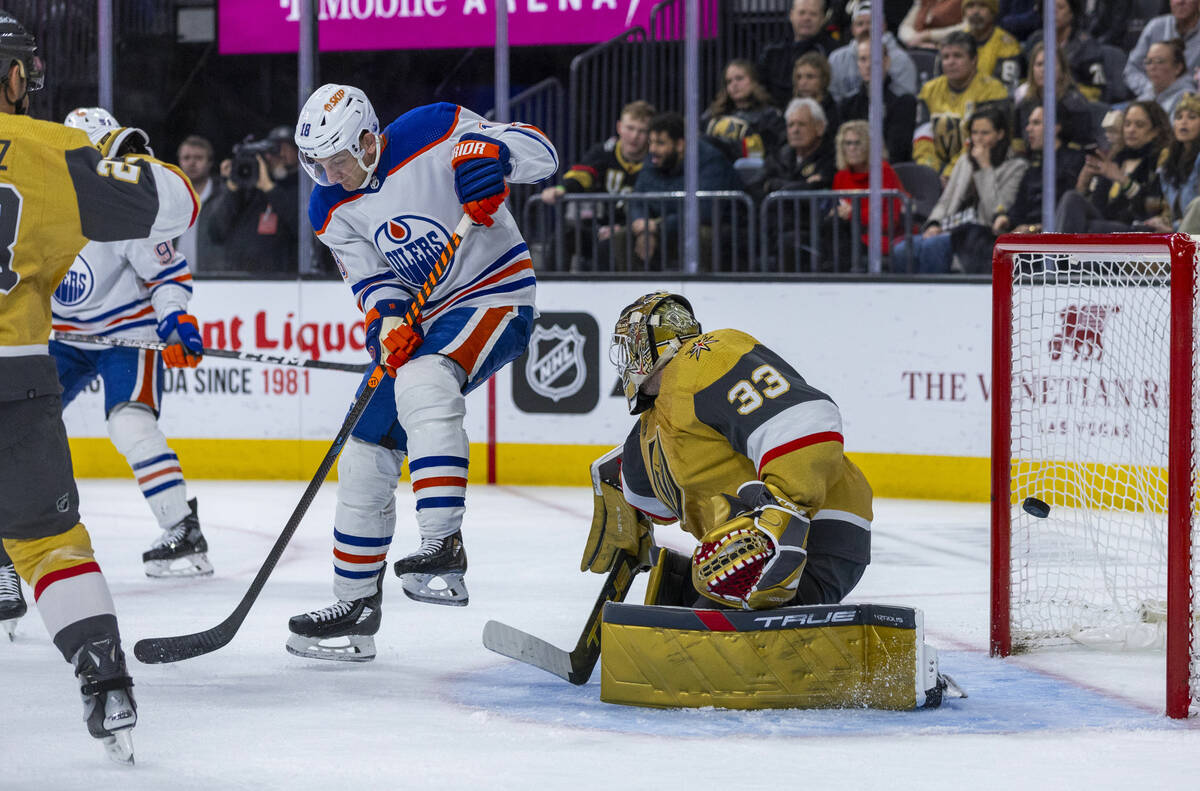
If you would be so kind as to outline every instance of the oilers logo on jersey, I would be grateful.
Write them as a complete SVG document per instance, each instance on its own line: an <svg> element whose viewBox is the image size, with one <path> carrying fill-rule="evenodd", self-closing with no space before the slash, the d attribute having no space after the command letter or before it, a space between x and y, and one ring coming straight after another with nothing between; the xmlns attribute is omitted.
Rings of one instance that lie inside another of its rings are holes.
<svg viewBox="0 0 1200 791"><path fill-rule="evenodd" d="M374 235L374 243L388 263L390 269L405 283L418 289L432 270L449 241L450 234L444 226L431 218L413 213L391 218L377 229Z"/></svg>
<svg viewBox="0 0 1200 791"><path fill-rule="evenodd" d="M95 278L91 266L81 255L77 255L70 268L59 285L53 293L53 300L62 306L69 307L79 305L87 300L92 294L95 284Z"/></svg>

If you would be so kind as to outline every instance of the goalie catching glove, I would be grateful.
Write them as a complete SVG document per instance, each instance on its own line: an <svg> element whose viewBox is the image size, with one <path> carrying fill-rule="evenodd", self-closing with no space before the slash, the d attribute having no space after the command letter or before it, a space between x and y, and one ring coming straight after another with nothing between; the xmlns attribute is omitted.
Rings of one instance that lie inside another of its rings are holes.
<svg viewBox="0 0 1200 791"><path fill-rule="evenodd" d="M719 603L747 609L762 609L782 606L793 599L807 559L806 546L810 522L801 509L774 486L756 480L741 484L735 496L720 495L716 504L716 525L703 536L692 557L691 581L700 594Z"/></svg>
<svg viewBox="0 0 1200 791"><path fill-rule="evenodd" d="M176 311L169 314L158 323L156 331L161 340L168 344L161 354L165 365L170 368L197 367L205 352L196 317L182 311Z"/></svg>
<svg viewBox="0 0 1200 791"><path fill-rule="evenodd" d="M409 307L409 302L397 300L383 300L368 312L365 322L366 328L366 347L372 358L376 363L384 367L389 376L395 377L397 369L409 360L423 341L419 325L415 327L405 323L403 318Z"/></svg>
<svg viewBox="0 0 1200 791"><path fill-rule="evenodd" d="M503 142L484 135L467 133L463 135L453 149L451 163L454 170L454 183L456 195L465 213L476 223L489 227L493 224L492 216L500 207L509 193L505 178L512 170L509 149Z"/></svg>
<svg viewBox="0 0 1200 791"><path fill-rule="evenodd" d="M619 552L623 551L638 559L640 565L648 565L651 540L651 527L649 521L626 501L621 488L619 473L622 448L617 448L598 459L591 466L594 496L594 510L592 523L581 561L580 570L603 574L610 571Z"/></svg>

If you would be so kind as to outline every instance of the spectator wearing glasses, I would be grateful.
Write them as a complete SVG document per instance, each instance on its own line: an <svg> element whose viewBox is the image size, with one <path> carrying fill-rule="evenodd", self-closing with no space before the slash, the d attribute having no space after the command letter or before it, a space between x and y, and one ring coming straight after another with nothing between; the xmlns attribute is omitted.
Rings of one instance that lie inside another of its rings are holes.
<svg viewBox="0 0 1200 791"><path fill-rule="evenodd" d="M1173 39L1181 39L1184 45L1185 61L1189 70L1200 66L1200 0L1171 0L1169 14L1153 18L1147 23L1128 57L1123 75L1127 86L1133 94L1140 97L1145 95L1150 82L1145 63L1152 44Z"/></svg>
<svg viewBox="0 0 1200 791"><path fill-rule="evenodd" d="M869 197L839 200L835 208L835 213L840 222L835 223L835 241L838 246L838 259L844 271L853 265L857 247L857 264L852 271L865 271L870 223L880 221L879 212L871 212ZM852 120L844 123L837 133L836 144L838 170L834 177L833 190L869 190L869 128L866 120ZM902 230L902 203L900 198L883 198L881 245L881 254L888 255L892 236ZM885 149L881 165L882 189L903 191L903 186L887 159L888 154ZM860 232L858 240L852 239L853 219L856 207ZM857 207L851 203L856 200Z"/></svg>
<svg viewBox="0 0 1200 791"><path fill-rule="evenodd" d="M1141 100L1152 100L1158 103L1169 116L1184 93L1196 92L1196 83L1184 60L1185 54L1184 45L1181 38L1152 43L1143 62L1149 84L1137 98Z"/></svg>

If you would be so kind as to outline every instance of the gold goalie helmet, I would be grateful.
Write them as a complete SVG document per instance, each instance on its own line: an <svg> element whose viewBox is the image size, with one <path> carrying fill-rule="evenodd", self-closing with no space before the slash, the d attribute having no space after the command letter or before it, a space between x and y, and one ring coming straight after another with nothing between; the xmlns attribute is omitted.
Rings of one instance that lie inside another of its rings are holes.
<svg viewBox="0 0 1200 791"><path fill-rule="evenodd" d="M655 292L644 296L623 309L615 327L610 347L610 360L619 373L630 414L637 415L649 409L654 398L641 393L641 387L644 382L668 363L686 341L700 334L701 328L694 316L690 303L682 296L665 292Z"/></svg>
<svg viewBox="0 0 1200 791"><path fill-rule="evenodd" d="M757 480L741 484L736 496L719 495L716 511L716 525L703 536L692 557L692 583L700 594L721 604L736 606L747 610L777 607L788 603L794 596L807 559L808 518L776 488Z"/></svg>

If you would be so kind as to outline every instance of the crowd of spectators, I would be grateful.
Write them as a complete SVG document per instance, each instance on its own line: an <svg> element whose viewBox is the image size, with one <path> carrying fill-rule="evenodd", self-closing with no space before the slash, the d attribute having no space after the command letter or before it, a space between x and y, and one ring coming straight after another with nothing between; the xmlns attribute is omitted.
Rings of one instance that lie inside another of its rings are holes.
<svg viewBox="0 0 1200 791"><path fill-rule="evenodd" d="M986 252L997 234L1036 232L1042 229L1043 100L1052 90L1055 109L1055 230L1066 232L1200 230L1200 0L873 0L795 0L778 40L722 64L721 87L704 108L699 130L688 130L680 115L637 100L624 107L611 138L597 141L565 171L560 181L537 192L543 204L554 205L567 196L593 195L594 206L570 199L558 225L569 262L555 262L557 269L671 269L679 255L680 203L636 201L636 194L683 190L683 152L692 145L700 151L700 189L741 194L760 207L772 193L801 192L791 225L763 210L759 222L771 240L760 253L782 263L792 247L810 251L810 270L862 268L869 225L881 224L886 267L932 274L987 271ZM295 273L299 232L297 161L291 126L280 126L258 141L248 140L218 164L211 143L193 134L180 143L177 159L203 201L200 220L177 244L199 272ZM864 191L868 182L872 14L883 13L883 187L925 206L924 213L901 211L902 201L890 197L878 213L862 198L837 198L839 190ZM728 250L714 249L713 238L737 236L738 229L715 227L729 220L706 201L701 208L702 268ZM1042 40L1042 2L1054 2L1054 47ZM1052 89L1044 80L1047 51L1056 55L1056 79Z"/></svg>
<svg viewBox="0 0 1200 791"><path fill-rule="evenodd" d="M884 188L906 191L933 204L933 210L905 224L894 198L875 214L865 200L812 199L797 214L804 225L818 212L828 254L843 262L860 259L868 222L883 222L884 248L893 269L935 273L987 271L991 243L999 233L1041 231L1044 78L1047 47L1042 34L1042 0L875 0L888 25L882 38ZM1200 230L1200 88L1200 0L1044 0L1054 3L1056 230L1065 232ZM759 201L777 191L863 190L866 186L872 1L795 0L780 40L724 64L723 87L706 108L699 131L704 173L702 189L736 189ZM646 166L626 169L619 185L591 179L585 191L629 194L681 188L682 157L656 155L652 141ZM783 231L760 219L780 236L764 254L782 257L788 244L813 245L812 234L802 229ZM649 118L650 128L679 130L679 151L684 135L677 115L662 113ZM730 186L727 172L712 160L723 156L739 178ZM552 200L559 190L573 190L570 171L562 186L545 194ZM641 227L658 228L660 220L638 217ZM852 220L863 232L860 239L849 231Z"/></svg>

